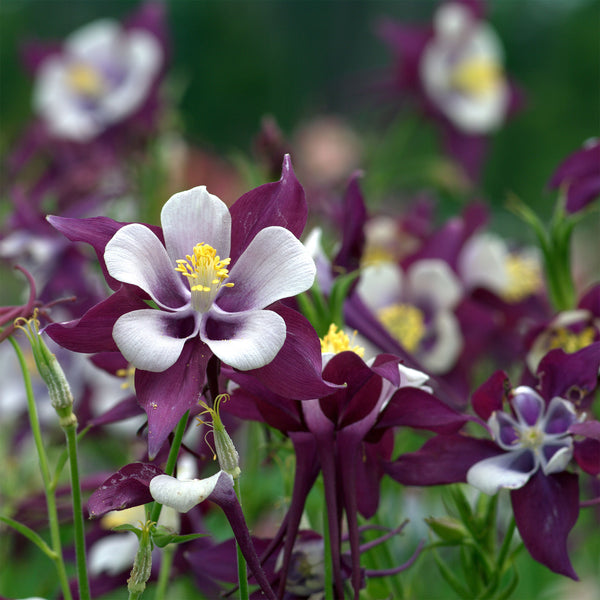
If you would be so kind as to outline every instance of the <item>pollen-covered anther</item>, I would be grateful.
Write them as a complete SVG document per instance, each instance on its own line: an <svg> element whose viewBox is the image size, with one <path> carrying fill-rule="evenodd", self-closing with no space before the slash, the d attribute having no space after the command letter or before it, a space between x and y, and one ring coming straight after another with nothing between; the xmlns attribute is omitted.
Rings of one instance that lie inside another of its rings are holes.
<svg viewBox="0 0 600 600"><path fill-rule="evenodd" d="M503 75L501 66L495 61L488 58L480 57L462 61L453 70L451 76L451 83L458 89L472 96L481 96L493 91L501 84Z"/></svg>
<svg viewBox="0 0 600 600"><path fill-rule="evenodd" d="M418 308L409 304L395 304L380 310L377 315L380 321L398 342L409 352L413 352L418 348L426 333L425 318L423 312Z"/></svg>
<svg viewBox="0 0 600 600"><path fill-rule="evenodd" d="M337 354L346 351L351 351L362 357L364 354L364 348L357 345L353 345L355 336L357 332L355 331L351 339L342 329L338 331L338 327L334 324L331 324L326 335L321 339L321 353L330 353Z"/></svg>
<svg viewBox="0 0 600 600"><path fill-rule="evenodd" d="M205 243L199 243L194 246L192 255L186 255L186 259L178 259L176 270L188 279L192 296L192 306L200 312L205 312L209 309L221 287L233 287L233 282L225 282L229 277L229 270L230 258L222 259L217 254L215 248Z"/></svg>

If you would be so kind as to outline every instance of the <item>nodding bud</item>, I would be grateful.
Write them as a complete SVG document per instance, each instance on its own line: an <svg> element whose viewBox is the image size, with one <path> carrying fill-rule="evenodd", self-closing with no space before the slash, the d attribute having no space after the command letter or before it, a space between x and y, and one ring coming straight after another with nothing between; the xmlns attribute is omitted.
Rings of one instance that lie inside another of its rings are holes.
<svg viewBox="0 0 600 600"><path fill-rule="evenodd" d="M16 324L18 328L24 331L30 343L37 368L48 389L51 402L59 417L62 428L77 424L77 419L72 410L73 398L69 384L62 368L55 356L50 350L44 341L39 331L39 322L35 311L32 318Z"/></svg>

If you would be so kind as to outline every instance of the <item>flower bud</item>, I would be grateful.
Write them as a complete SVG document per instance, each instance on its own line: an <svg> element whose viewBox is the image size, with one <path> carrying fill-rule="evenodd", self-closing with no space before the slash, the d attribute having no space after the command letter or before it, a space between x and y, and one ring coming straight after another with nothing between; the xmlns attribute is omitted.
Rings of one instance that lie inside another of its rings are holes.
<svg viewBox="0 0 600 600"><path fill-rule="evenodd" d="M450 517L425 518L425 520L430 529L440 537L444 541L452 543L459 543L469 535L467 530L463 523L457 519Z"/></svg>

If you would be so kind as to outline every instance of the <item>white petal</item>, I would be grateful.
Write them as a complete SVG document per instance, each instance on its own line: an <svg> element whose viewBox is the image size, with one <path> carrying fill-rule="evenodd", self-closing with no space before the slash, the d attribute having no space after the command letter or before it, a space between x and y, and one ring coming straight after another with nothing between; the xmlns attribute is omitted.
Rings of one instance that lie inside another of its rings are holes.
<svg viewBox="0 0 600 600"><path fill-rule="evenodd" d="M529 449L520 451L508 452L500 455L485 459L475 464L468 470L466 478L468 483L486 494L493 495L497 493L501 488L514 489L518 489L525 485L530 478L537 469L539 465L536 460L533 469L527 472L519 471L514 468L514 463L525 453L530 453Z"/></svg>
<svg viewBox="0 0 600 600"><path fill-rule="evenodd" d="M213 491L223 471L220 471L212 476L204 479L180 480L167 475L158 475L151 480L149 488L152 496L156 502L170 507L182 513L185 513L198 504L208 498Z"/></svg>
<svg viewBox="0 0 600 600"><path fill-rule="evenodd" d="M190 293L189 288L180 275L175 270L176 264L171 261L163 245L150 229L140 224L134 223L125 226L118 230L106 246L104 257L109 274L121 282L136 285L149 294L154 301L163 308L176 309L182 308L189 303Z"/></svg>
<svg viewBox="0 0 600 600"><path fill-rule="evenodd" d="M66 52L74 57L81 59L93 59L99 50L105 52L107 48L111 48L118 44L121 31L121 25L112 19L98 19L78 29L69 35L65 41L65 48Z"/></svg>
<svg viewBox="0 0 600 600"><path fill-rule="evenodd" d="M492 291L500 295L506 290L508 283L508 273L506 267L508 255L508 249L503 239L495 234L487 233L473 236L465 243L458 260L458 269L462 279L469 288L481 287Z"/></svg>
<svg viewBox="0 0 600 600"><path fill-rule="evenodd" d="M89 568L90 574L95 576L105 573L109 575L116 575L124 572L130 570L133 564L139 544L137 536L132 532L112 534L99 540L92 545L89 551Z"/></svg>
<svg viewBox="0 0 600 600"><path fill-rule="evenodd" d="M225 363L236 369L249 370L259 368L271 362L283 345L286 335L286 327L284 319L274 312L269 310L250 311L237 313L226 313L214 305L204 322L200 337L209 347L213 353Z"/></svg>
<svg viewBox="0 0 600 600"><path fill-rule="evenodd" d="M142 104L146 97L162 62L162 50L156 38L148 33L140 30L133 30L127 34L121 49L123 56L122 60L126 61L127 65L122 65L126 72L124 80L102 98L100 109L106 123L114 123L130 115Z"/></svg>
<svg viewBox="0 0 600 600"><path fill-rule="evenodd" d="M261 230L246 248L231 270L229 281L234 283L233 288L225 289L222 293L223 301L217 301L220 307L231 312L264 308L278 300L296 295L310 288L314 281L316 270L315 263L302 243L288 229L273 226Z"/></svg>
<svg viewBox="0 0 600 600"><path fill-rule="evenodd" d="M435 316L433 325L436 333L436 341L432 347L418 356L419 360L427 370L435 374L442 374L447 372L452 369L462 350L464 341L459 324L454 314L447 311L443 310L437 312Z"/></svg>
<svg viewBox="0 0 600 600"><path fill-rule="evenodd" d="M361 274L356 289L361 299L369 309L375 312L381 308L398 302L402 294L403 282L403 275L402 271L397 264L390 262L386 262L368 266L361 270Z"/></svg>
<svg viewBox="0 0 600 600"><path fill-rule="evenodd" d="M416 369L410 368L403 364L399 364L398 366L401 377L400 387L413 387L421 389L430 393L433 393L432 387L424 385L430 378L428 375Z"/></svg>
<svg viewBox="0 0 600 600"><path fill-rule="evenodd" d="M149 309L129 312L121 316L116 322L113 328L113 339L124 357L135 367L142 370L154 372L161 372L174 365L180 355L186 340L192 337L198 333L198 327L191 320L185 336L179 333L185 319L195 319L195 313L168 313L160 310Z"/></svg>
<svg viewBox="0 0 600 600"><path fill-rule="evenodd" d="M184 258L192 253L194 246L199 243L205 243L216 249L218 255L222 259L228 258L230 252L231 218L228 208L218 197L209 193L203 185L175 194L164 205L161 212L161 222L167 251L173 262Z"/></svg>
<svg viewBox="0 0 600 600"><path fill-rule="evenodd" d="M446 262L440 259L424 259L412 264L407 274L408 295L416 304L421 299L431 303L438 308L453 309L462 296L462 287L458 279Z"/></svg>
<svg viewBox="0 0 600 600"><path fill-rule="evenodd" d="M542 461L542 467L544 474L548 475L554 473L558 473L564 471L568 465L573 455L572 439L569 438L564 441L565 446L553 454L550 460L544 464Z"/></svg>

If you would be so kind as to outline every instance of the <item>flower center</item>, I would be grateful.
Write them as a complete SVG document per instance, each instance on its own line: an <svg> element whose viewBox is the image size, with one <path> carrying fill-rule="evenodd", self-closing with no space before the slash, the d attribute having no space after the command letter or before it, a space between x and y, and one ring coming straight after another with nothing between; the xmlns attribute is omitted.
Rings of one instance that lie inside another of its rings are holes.
<svg viewBox="0 0 600 600"><path fill-rule="evenodd" d="M519 436L519 440L523 448L529 448L534 450L542 446L544 441L544 432L536 427L523 428L518 434Z"/></svg>
<svg viewBox="0 0 600 600"><path fill-rule="evenodd" d="M129 366L128 368L118 369L115 373L116 376L123 379L123 381L120 385L121 389L134 389L135 373L135 367Z"/></svg>
<svg viewBox="0 0 600 600"><path fill-rule="evenodd" d="M346 351L350 351L355 352L358 356L363 357L365 349L357 345L352 346L357 332L355 331L351 340L349 337L343 330L338 331L338 327L334 324L330 324L328 332L321 340L321 352L337 354Z"/></svg>
<svg viewBox="0 0 600 600"><path fill-rule="evenodd" d="M594 342L595 332L594 327L588 326L578 333L563 327L554 329L551 334L548 345L550 349L560 348L569 354L586 347Z"/></svg>
<svg viewBox="0 0 600 600"><path fill-rule="evenodd" d="M451 84L458 90L471 96L483 96L491 92L498 87L502 78L502 69L498 63L488 58L480 57L463 60L453 70L450 77Z"/></svg>
<svg viewBox="0 0 600 600"><path fill-rule="evenodd" d="M105 83L103 78L98 71L89 65L79 62L69 67L67 77L69 85L79 94L90 97L99 97L105 90Z"/></svg>
<svg viewBox="0 0 600 600"><path fill-rule="evenodd" d="M212 305L217 294L221 287L233 287L233 283L224 282L230 276L227 267L230 263L230 258L222 259L216 254L216 250L210 245L203 243L199 243L194 246L192 255L186 255L186 259L178 259L176 270L188 279L191 292L191 303L193 308L202 313L207 312Z"/></svg>
<svg viewBox="0 0 600 600"><path fill-rule="evenodd" d="M511 254L506 260L506 266L508 277L508 284L503 293L503 298L509 302L517 302L535 293L541 288L542 282L539 265L535 259Z"/></svg>
<svg viewBox="0 0 600 600"><path fill-rule="evenodd" d="M426 332L424 316L423 312L414 306L407 304L394 304L394 305L381 309L377 315L380 321L397 341L409 352L414 352L418 347Z"/></svg>

